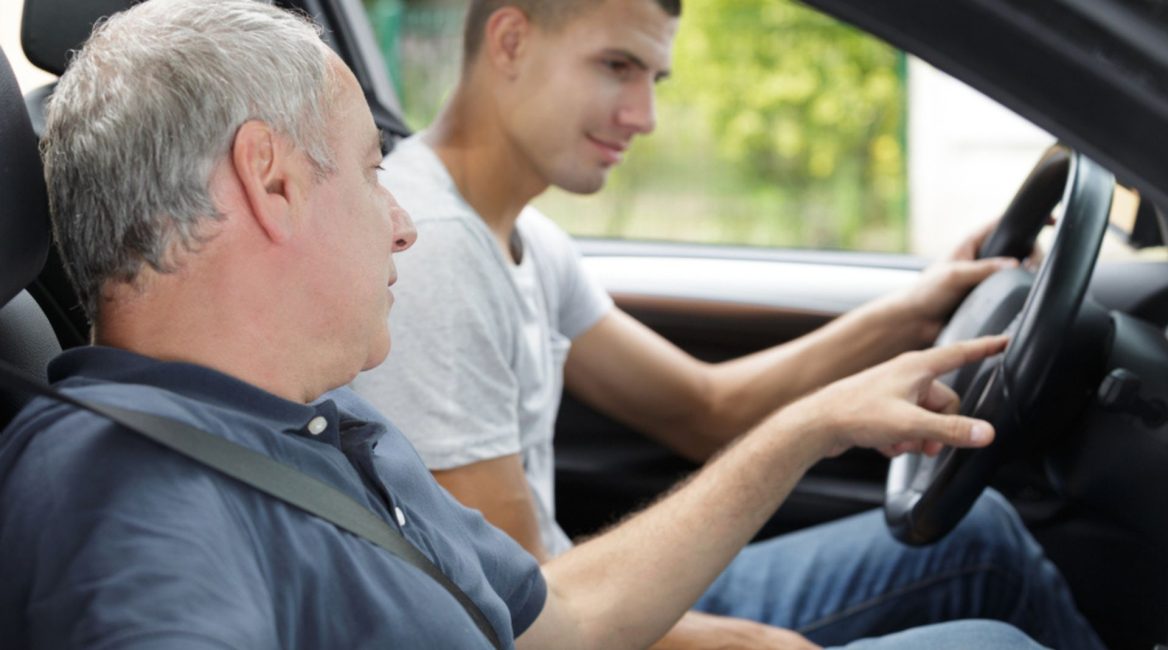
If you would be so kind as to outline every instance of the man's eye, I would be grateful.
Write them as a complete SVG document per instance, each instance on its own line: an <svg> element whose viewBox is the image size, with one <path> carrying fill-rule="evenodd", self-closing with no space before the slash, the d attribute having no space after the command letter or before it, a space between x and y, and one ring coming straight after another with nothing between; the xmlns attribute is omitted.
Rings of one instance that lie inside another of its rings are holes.
<svg viewBox="0 0 1168 650"><path fill-rule="evenodd" d="M631 67L627 61L621 60L606 60L602 63L611 71L619 75L627 74Z"/></svg>

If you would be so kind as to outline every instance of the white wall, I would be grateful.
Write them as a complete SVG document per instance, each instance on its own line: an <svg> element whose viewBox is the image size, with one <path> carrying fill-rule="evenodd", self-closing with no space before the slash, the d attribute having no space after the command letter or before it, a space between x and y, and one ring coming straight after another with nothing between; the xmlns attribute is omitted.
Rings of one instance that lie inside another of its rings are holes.
<svg viewBox="0 0 1168 650"><path fill-rule="evenodd" d="M932 257L945 254L976 226L1000 213L1043 150L1055 141L1053 137L974 90L916 59L910 59L908 75L909 98L908 119L908 161L910 243L913 252Z"/></svg>

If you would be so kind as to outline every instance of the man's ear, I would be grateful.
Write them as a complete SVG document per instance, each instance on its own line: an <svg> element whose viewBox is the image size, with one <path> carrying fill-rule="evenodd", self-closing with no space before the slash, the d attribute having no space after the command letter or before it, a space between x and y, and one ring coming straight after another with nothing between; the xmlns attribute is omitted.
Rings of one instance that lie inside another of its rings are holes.
<svg viewBox="0 0 1168 650"><path fill-rule="evenodd" d="M294 180L291 175L288 147L282 147L277 134L264 122L253 120L245 123L238 129L232 144L231 155L234 169L256 224L275 242L283 242L290 237L292 230L292 197L290 193L294 191Z"/></svg>
<svg viewBox="0 0 1168 650"><path fill-rule="evenodd" d="M514 77L518 72L519 68L518 64L527 50L530 37L534 27L525 13L515 6L504 6L491 14L484 28L483 51L491 64L509 77Z"/></svg>

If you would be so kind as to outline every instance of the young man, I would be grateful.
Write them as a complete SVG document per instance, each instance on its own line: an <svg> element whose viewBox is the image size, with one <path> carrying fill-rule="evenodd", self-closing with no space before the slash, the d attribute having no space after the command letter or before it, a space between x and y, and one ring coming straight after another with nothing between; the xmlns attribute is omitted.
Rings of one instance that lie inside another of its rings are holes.
<svg viewBox="0 0 1168 650"><path fill-rule="evenodd" d="M545 562L572 547L554 518L552 436L562 383L595 407L701 462L781 406L830 382L929 343L968 289L1009 262L972 259L977 238L966 243L957 259L926 274L913 291L874 302L795 342L716 366L696 361L616 308L601 288L583 272L570 237L527 204L550 185L581 193L597 192L633 138L654 130L654 84L669 74L671 45L680 11L679 0L473 0L468 11L462 79L436 122L426 132L400 143L387 160L382 179L415 218L421 237L417 250L405 256L393 326L399 340L393 360L353 382L357 391L399 421L441 484ZM1061 580L1041 555L1008 504L990 494L946 541L927 549L907 549L892 541L877 513L749 547L697 605L660 647L767 647L808 642L779 628L795 628L818 643L836 643L948 618L991 617L1007 619L1057 647L1095 647L1096 642L1062 591ZM1007 583L1028 586L1020 592L995 579L1001 566L1012 566ZM802 580L812 575L819 587L809 593Z"/></svg>
<svg viewBox="0 0 1168 650"><path fill-rule="evenodd" d="M65 352L49 368L58 388L75 397L161 415L254 450L335 487L367 507L430 558L481 609L506 648L631 648L647 646L671 626L785 497L798 477L819 458L854 445L988 444L990 425L953 414L955 397L934 380L941 372L1001 351L1005 340L992 338L902 357L830 386L766 419L685 487L624 525L541 566L515 543L443 492L401 435L351 392L335 389L384 359L390 343L386 320L396 276L393 258L416 240L410 219L377 180L380 138L355 78L304 21L263 3L242 0L150 0L103 23L61 79L49 110L43 150L55 228L68 267L94 323L95 346ZM408 564L353 535L139 437L87 411L41 398L21 412L0 439L0 639L15 648L486 648L488 640L442 586ZM1033 648L1034 644L1002 624L972 623L915 630L864 646L945 648L945 637L973 647Z"/></svg>

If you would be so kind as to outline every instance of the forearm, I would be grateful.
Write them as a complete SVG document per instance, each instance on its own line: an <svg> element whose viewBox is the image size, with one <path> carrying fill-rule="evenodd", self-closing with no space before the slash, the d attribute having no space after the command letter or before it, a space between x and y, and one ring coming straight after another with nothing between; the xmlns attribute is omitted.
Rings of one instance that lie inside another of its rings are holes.
<svg viewBox="0 0 1168 650"><path fill-rule="evenodd" d="M704 615L691 611L687 611L678 622L650 647L650 650L699 650L710 646L710 644L704 643L702 637L706 636L702 619Z"/></svg>
<svg viewBox="0 0 1168 650"><path fill-rule="evenodd" d="M681 427L671 434L660 432L659 437L676 436L687 440L688 455L697 459L707 457L775 410L818 388L887 360L902 352L926 346L931 339L931 331L925 322L911 313L911 306L901 295L894 295L874 300L795 340L743 357L705 367L706 378L702 382L708 392L704 399L694 401L703 408L671 424ZM649 425L659 429L667 425Z"/></svg>
<svg viewBox="0 0 1168 650"><path fill-rule="evenodd" d="M446 470L436 470L432 472L437 482L462 504L478 511L493 525L505 532L536 558L542 564L550 557L542 542L534 498L523 471L522 461L517 453Z"/></svg>
<svg viewBox="0 0 1168 650"><path fill-rule="evenodd" d="M909 354L834 383L769 417L674 493L633 519L545 565L549 591L544 611L520 641L523 647L603 648L648 646L672 626L785 498L803 473L818 459L857 446L882 449L927 442L960 447L983 446L993 441L993 428L987 423L956 414L960 397L935 379L961 366L1002 352L1006 337L987 337Z"/></svg>
<svg viewBox="0 0 1168 650"><path fill-rule="evenodd" d="M589 331L575 340L566 370L567 385L590 405L654 437L693 460L702 461L774 409L820 387L891 358L905 351L929 346L959 302L976 284L995 272L1013 265L1011 261L993 259L972 261L980 236L972 238L952 261L929 268L914 286L903 292L873 301L792 342L719 365L700 362L616 309Z"/></svg>
<svg viewBox="0 0 1168 650"><path fill-rule="evenodd" d="M687 612L668 633L651 646L651 650L711 650L715 649L734 650L823 650L796 632L745 619L714 615L692 610Z"/></svg>
<svg viewBox="0 0 1168 650"><path fill-rule="evenodd" d="M928 327L918 318L914 318L906 301L899 294L872 301L841 316L812 332L782 345L709 367L712 379L709 384L715 395L710 422L726 422L727 435L737 435L777 408L829 383L885 361L905 351L928 345Z"/></svg>
<svg viewBox="0 0 1168 650"><path fill-rule="evenodd" d="M875 300L794 341L719 365L697 360L617 309L575 342L564 373L568 388L584 401L624 423L655 438L690 459L701 462L776 409L813 390L885 360L901 352L928 344L927 321L914 312L911 302L900 295ZM611 372L619 364L621 373Z"/></svg>
<svg viewBox="0 0 1168 650"><path fill-rule="evenodd" d="M602 536L595 538L545 565L550 591L564 615L571 621L588 621L592 625L567 625L581 630L575 639L548 639L558 647L567 641L591 648L645 647L664 635L780 504L809 466L824 453L817 442L822 436L809 436L800 431L811 424L778 417L766 420L758 430L731 447L695 477L653 507Z"/></svg>
<svg viewBox="0 0 1168 650"><path fill-rule="evenodd" d="M713 618L706 614L697 613L697 611L688 611L666 633L653 644L649 650L704 650L708 648L717 648L717 636L711 637L711 634L717 635L719 631L707 623L707 618Z"/></svg>

